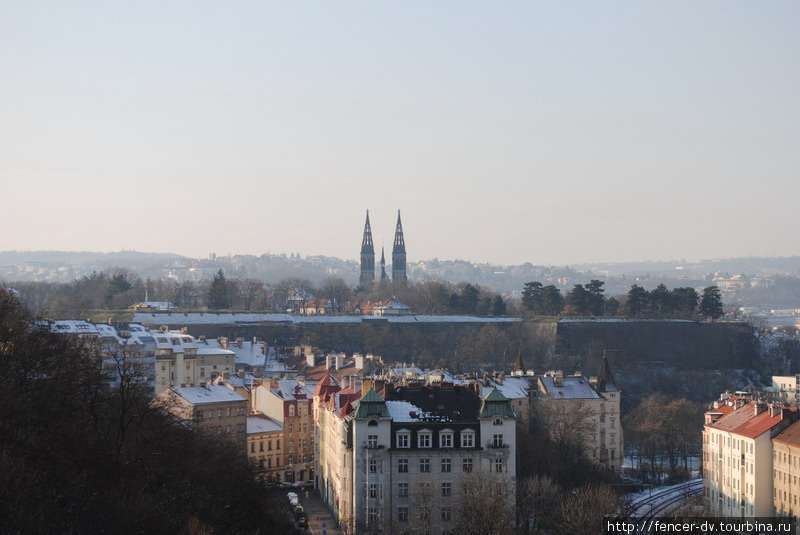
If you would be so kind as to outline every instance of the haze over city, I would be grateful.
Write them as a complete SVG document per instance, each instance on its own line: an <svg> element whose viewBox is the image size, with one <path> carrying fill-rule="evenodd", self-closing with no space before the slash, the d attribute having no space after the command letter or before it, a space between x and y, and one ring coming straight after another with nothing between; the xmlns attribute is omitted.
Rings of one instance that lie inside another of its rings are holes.
<svg viewBox="0 0 800 535"><path fill-rule="evenodd" d="M5 202L0 215L0 250L142 250L191 255L290 252L357 258L365 210L369 208L377 247L391 245L397 208L402 209L409 259L454 258L510 264L529 262L541 264L798 254L795 241L800 95L800 5L790 2L620 3L439 2L434 4L209 3L143 4L4 2L0 26L0 174Z"/></svg>

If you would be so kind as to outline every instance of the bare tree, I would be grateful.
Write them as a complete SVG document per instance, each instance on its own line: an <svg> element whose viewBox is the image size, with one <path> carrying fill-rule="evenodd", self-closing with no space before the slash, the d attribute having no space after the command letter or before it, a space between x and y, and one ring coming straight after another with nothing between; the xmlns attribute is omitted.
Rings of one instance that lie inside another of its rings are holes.
<svg viewBox="0 0 800 535"><path fill-rule="evenodd" d="M409 494L409 501L414 515L411 521L412 532L421 535L430 535L436 526L434 508L435 498L430 478L421 478L412 485Z"/></svg>
<svg viewBox="0 0 800 535"><path fill-rule="evenodd" d="M614 514L620 504L620 499L610 487L597 485L585 485L562 499L559 509L560 516L559 527L559 533L570 533L590 535L604 533L603 522L603 517Z"/></svg>
<svg viewBox="0 0 800 535"><path fill-rule="evenodd" d="M509 491L512 487L504 476L498 477L494 472L480 470L463 474L459 482L461 495L457 513L458 519L456 524L457 532L466 535L507 535L513 533L514 517L514 497L509 497Z"/></svg>
<svg viewBox="0 0 800 535"><path fill-rule="evenodd" d="M561 448L569 449L579 453L586 453L586 446L597 430L597 424L594 407L589 403L582 400L567 400L547 398L536 400L532 413L533 419L540 425Z"/></svg>
<svg viewBox="0 0 800 535"><path fill-rule="evenodd" d="M528 526L532 525L536 532L549 529L557 519L555 514L559 501L561 489L549 476L536 475L525 479L518 488L517 507L518 524L522 529L522 533L528 533Z"/></svg>
<svg viewBox="0 0 800 535"><path fill-rule="evenodd" d="M350 297L352 292L344 280L338 277L331 276L326 279L319 288L320 297L328 299L331 301L331 305L334 312L339 312L344 304Z"/></svg>

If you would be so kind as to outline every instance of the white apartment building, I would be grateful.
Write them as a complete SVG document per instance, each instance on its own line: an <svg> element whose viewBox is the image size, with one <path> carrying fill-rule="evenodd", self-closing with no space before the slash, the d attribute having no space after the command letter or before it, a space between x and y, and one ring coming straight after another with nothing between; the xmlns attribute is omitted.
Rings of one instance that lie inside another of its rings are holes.
<svg viewBox="0 0 800 535"><path fill-rule="evenodd" d="M448 383L432 386L413 384L402 387L387 386L383 398L366 382L364 394L343 390L323 378L315 392L315 421L317 429L317 487L340 523L346 526L349 533L391 533L422 532L445 535L455 533L457 509L460 505L462 476L479 471L502 485L511 506L515 500L516 476L516 419L509 400L494 388L481 399L478 385L461 386Z"/></svg>
<svg viewBox="0 0 800 535"><path fill-rule="evenodd" d="M232 373L235 369L235 353L228 349L200 344L190 335L180 331L162 331L151 331L155 342L156 394L173 385L198 385L214 381L218 377L226 373Z"/></svg>
<svg viewBox="0 0 800 535"><path fill-rule="evenodd" d="M774 515L773 494L773 437L790 425L793 415L790 410L761 402L754 402L739 396L729 396L725 399L715 402L712 410L706 412L703 434L703 476L705 497L712 516L729 517L769 517Z"/></svg>

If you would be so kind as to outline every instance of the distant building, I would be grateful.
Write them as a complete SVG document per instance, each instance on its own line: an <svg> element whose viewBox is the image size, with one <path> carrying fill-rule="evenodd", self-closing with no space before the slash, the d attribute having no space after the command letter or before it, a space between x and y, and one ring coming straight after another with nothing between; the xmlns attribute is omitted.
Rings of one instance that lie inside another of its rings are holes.
<svg viewBox="0 0 800 535"><path fill-rule="evenodd" d="M375 253L368 209L363 232L360 256L360 269L359 286L366 289L372 288L375 283ZM399 209L397 220L392 252L391 280L407 281L407 257L404 238L404 234ZM385 256L382 248L381 263L381 280L388 280L388 275L385 268Z"/></svg>
<svg viewBox="0 0 800 535"><path fill-rule="evenodd" d="M200 343L192 336L180 331L158 331L152 333L155 342L156 376L156 390L157 394L172 385L198 385L215 381L217 377L234 372L236 361L236 354L231 350L221 347Z"/></svg>
<svg viewBox="0 0 800 535"><path fill-rule="evenodd" d="M129 307L137 311L167 311L175 309L176 307L173 303L169 302L157 301L146 301L142 302L135 303Z"/></svg>
<svg viewBox="0 0 800 535"><path fill-rule="evenodd" d="M556 416L559 420L569 419L572 425L577 426L577 437L590 460L598 464L601 468L616 472L621 469L624 449L620 409L621 393L614 380L608 361L604 356L597 378L591 379L581 375L565 375L559 371L548 372L543 376L537 377L538 387L537 403L545 401L558 404L552 406L561 409Z"/></svg>
<svg viewBox="0 0 800 535"><path fill-rule="evenodd" d="M236 442L244 454L247 443L247 400L224 385L212 385L208 384L204 386L172 386L162 391L153 401L155 405L173 414L184 421L192 422L195 428L218 434Z"/></svg>
<svg viewBox="0 0 800 535"><path fill-rule="evenodd" d="M372 307L372 316L390 316L409 315L413 313L413 309L393 297L384 303Z"/></svg>

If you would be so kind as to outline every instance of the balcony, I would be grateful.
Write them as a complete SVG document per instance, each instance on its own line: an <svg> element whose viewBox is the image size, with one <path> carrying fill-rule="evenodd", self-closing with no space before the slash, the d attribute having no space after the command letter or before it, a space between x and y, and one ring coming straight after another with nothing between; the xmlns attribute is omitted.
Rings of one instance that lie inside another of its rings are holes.
<svg viewBox="0 0 800 535"><path fill-rule="evenodd" d="M505 443L497 441L488 441L486 445L487 448L497 449L502 448L509 448L509 445Z"/></svg>

